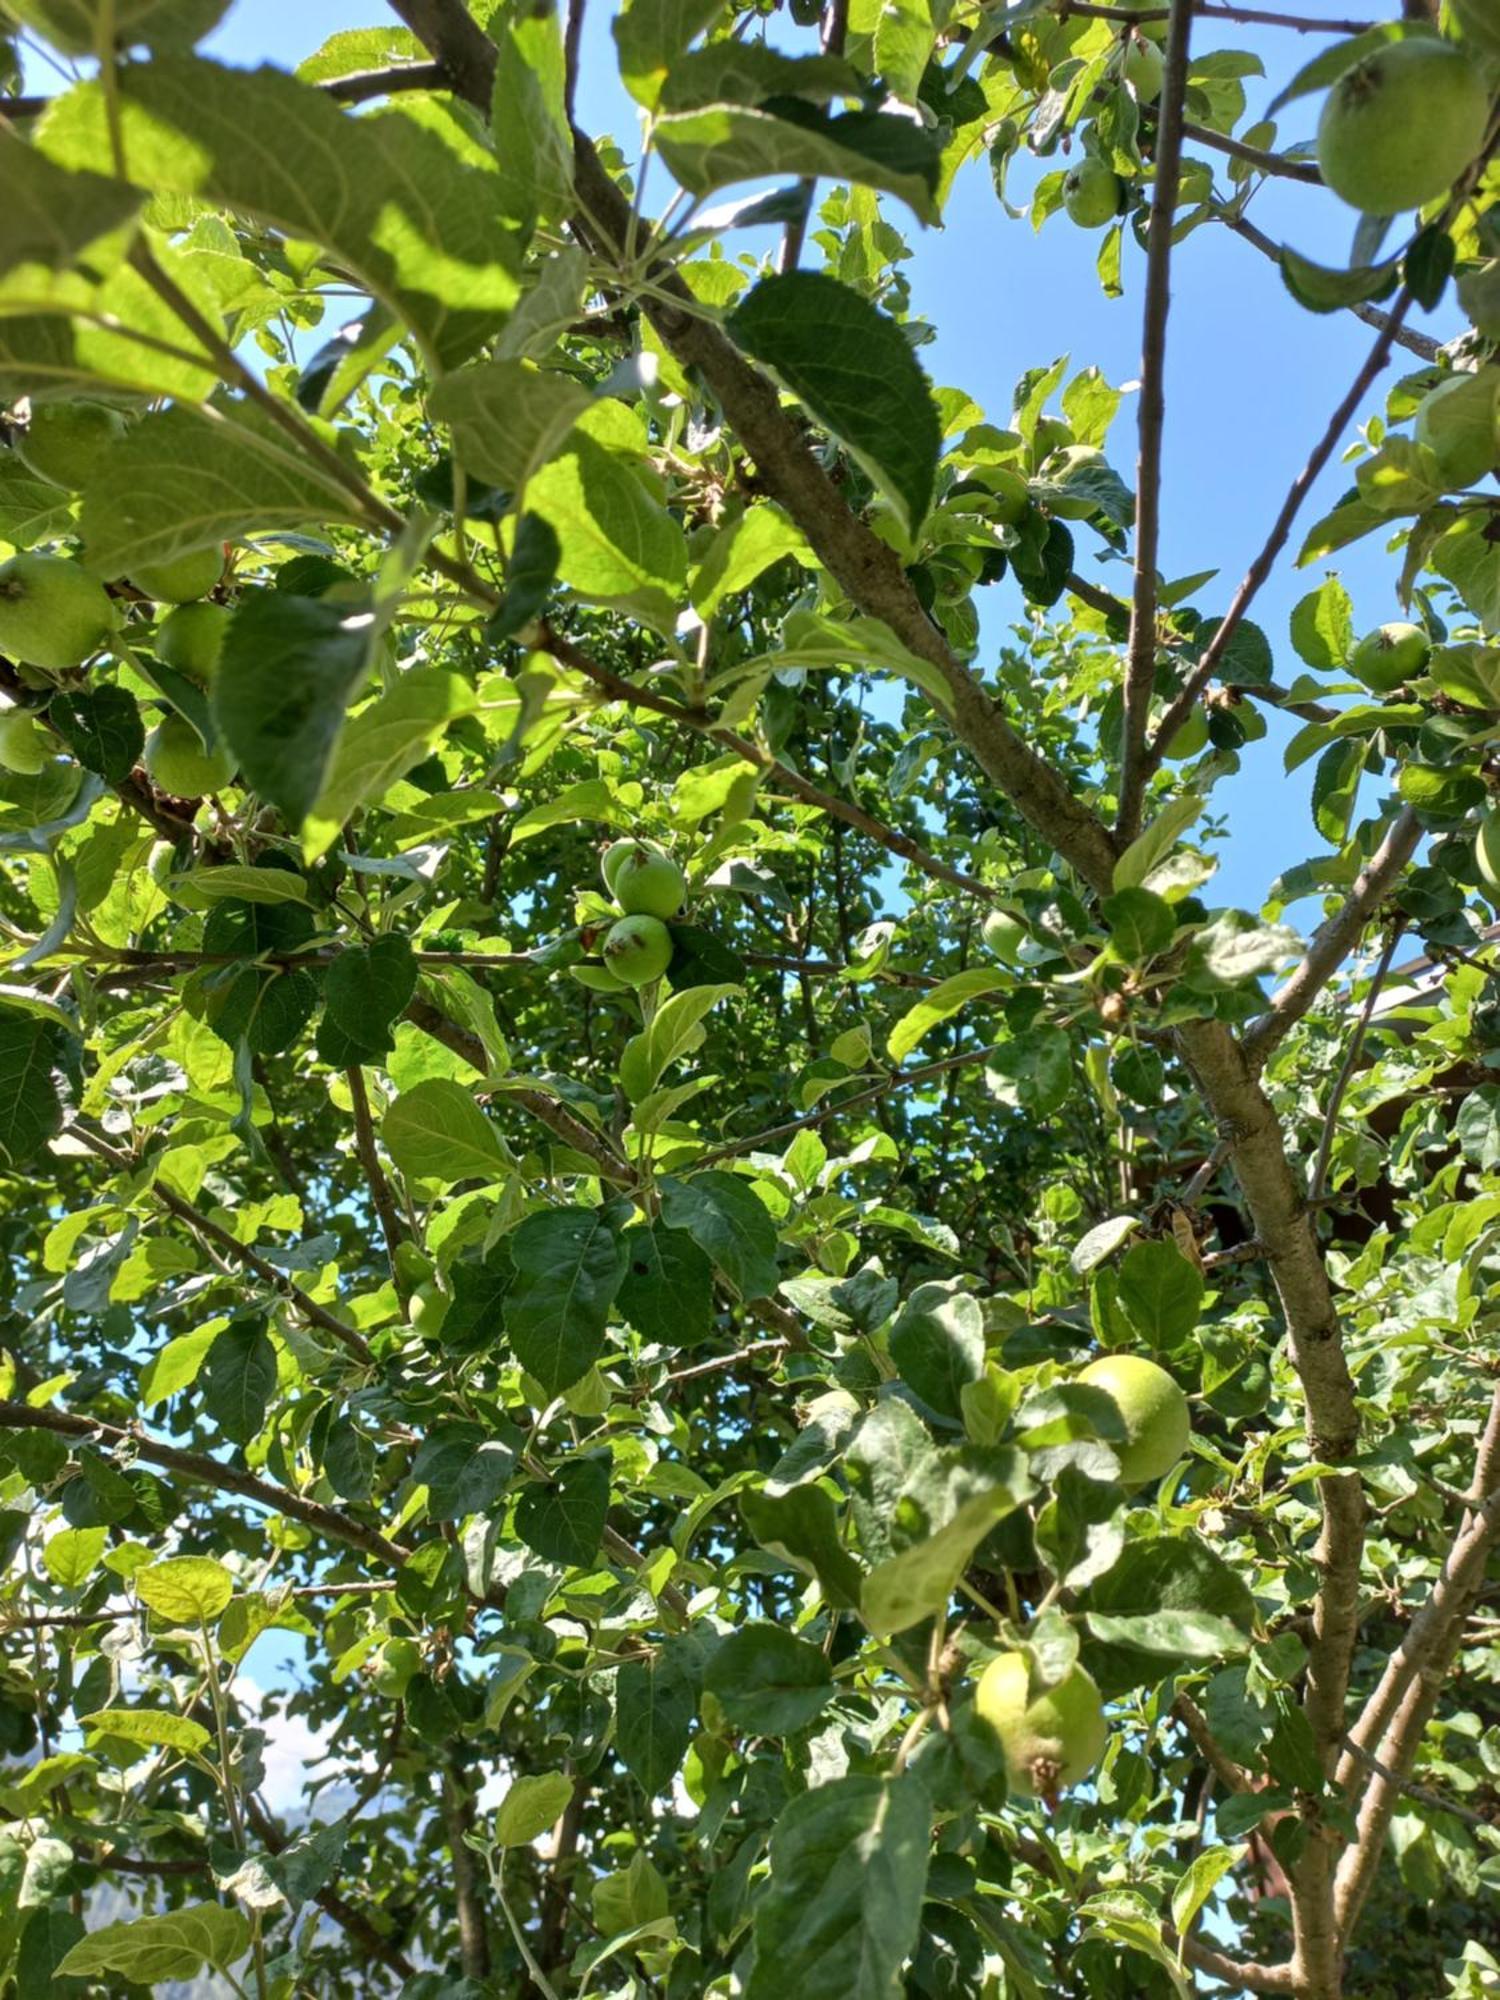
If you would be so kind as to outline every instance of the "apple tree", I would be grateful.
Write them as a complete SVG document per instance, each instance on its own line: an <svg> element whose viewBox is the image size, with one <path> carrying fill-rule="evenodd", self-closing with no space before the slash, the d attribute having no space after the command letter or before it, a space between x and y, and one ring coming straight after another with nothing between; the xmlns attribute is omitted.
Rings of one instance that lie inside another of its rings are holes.
<svg viewBox="0 0 1500 2000"><path fill-rule="evenodd" d="M1373 25L1192 0L1139 9L1074 0L629 0L605 19L535 1L395 0L385 20L249 71L204 54L224 0L8 0L0 132L0 1548L0 1983L8 1993L814 2000L1488 1993L1500 1986L1500 1390L1500 808L1500 373L1499 32L1492 0L1451 0ZM1161 570L1173 300L1214 231L1242 237L1245 277L1345 326L1364 357L1292 459L1275 517L1246 521L1242 581ZM907 259L962 175L988 194L979 259L1033 226L1055 232L1141 328L1139 384L1039 353L1013 391L934 379ZM1245 768L1306 826L1306 857L1241 909L1216 896L1226 779ZM1337 266L1262 231L1251 203L1272 181L1353 232ZM614 65L641 143L584 131L578 79ZM1360 542L1384 564L1355 602L1335 559ZM1290 629L1261 593L1302 566ZM1285 56L1264 91L1247 30Z"/></svg>

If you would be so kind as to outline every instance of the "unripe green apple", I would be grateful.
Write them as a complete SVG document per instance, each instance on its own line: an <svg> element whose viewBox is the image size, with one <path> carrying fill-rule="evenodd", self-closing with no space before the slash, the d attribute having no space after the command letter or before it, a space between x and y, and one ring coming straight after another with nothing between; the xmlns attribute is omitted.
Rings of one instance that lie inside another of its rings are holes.
<svg viewBox="0 0 1500 2000"><path fill-rule="evenodd" d="M0 565L0 651L49 671L63 671L80 665L104 646L115 629L115 609L102 585L76 562L60 557L20 553Z"/></svg>
<svg viewBox="0 0 1500 2000"><path fill-rule="evenodd" d="M1124 204L1124 182L1101 160L1089 155L1076 163L1067 173L1063 187L1063 205L1068 215L1078 226L1088 229L1103 227L1119 214Z"/></svg>
<svg viewBox="0 0 1500 2000"><path fill-rule="evenodd" d="M398 1700L404 1698L410 1683L421 1667L421 1650L414 1639L400 1634L388 1638L373 1656L371 1666L371 1679L376 1692L384 1698Z"/></svg>
<svg viewBox="0 0 1500 2000"><path fill-rule="evenodd" d="M1130 33L1123 65L1123 74L1141 104L1153 104L1160 95L1164 66L1162 53L1156 43L1136 33Z"/></svg>
<svg viewBox="0 0 1500 2000"><path fill-rule="evenodd" d="M132 573L129 580L143 594L160 602L183 604L195 601L207 595L221 579L225 567L222 547L216 546L193 550L162 563L142 566Z"/></svg>
<svg viewBox="0 0 1500 2000"><path fill-rule="evenodd" d="M1163 756L1170 761L1183 761L1201 753L1209 741L1208 719L1204 710L1200 707L1195 709L1164 747Z"/></svg>
<svg viewBox="0 0 1500 2000"><path fill-rule="evenodd" d="M1476 372L1457 373L1434 388L1417 408L1413 429L1414 440L1432 451L1449 487L1468 488L1489 473L1500 458L1497 417L1500 412L1500 367L1490 366Z"/></svg>
<svg viewBox="0 0 1500 2000"><path fill-rule="evenodd" d="M1431 642L1419 627L1407 622L1393 621L1371 631L1358 643L1348 661L1349 672L1372 692L1387 694L1424 672L1431 655Z"/></svg>
<svg viewBox="0 0 1500 2000"><path fill-rule="evenodd" d="M1389 215L1420 207L1447 193L1481 148L1489 117L1489 94L1478 63L1453 44L1426 36L1387 43L1344 72L1332 88L1321 115L1317 136L1318 162L1325 182L1342 199L1366 214Z"/></svg>
<svg viewBox="0 0 1500 2000"><path fill-rule="evenodd" d="M32 713L19 709L0 710L0 768L18 775L33 776L41 772L49 760L49 746Z"/></svg>
<svg viewBox="0 0 1500 2000"><path fill-rule="evenodd" d="M1500 892L1500 808L1492 807L1481 820L1475 839L1475 860L1481 880L1493 891Z"/></svg>
<svg viewBox="0 0 1500 2000"><path fill-rule="evenodd" d="M642 845L637 845L614 867L613 888L619 907L628 915L644 914L664 920L674 917L681 908L686 895L687 884L681 868L670 856L654 852Z"/></svg>
<svg viewBox="0 0 1500 2000"><path fill-rule="evenodd" d="M1028 1700L1028 1663L1025 1654L1013 1651L1000 1654L984 1671L975 1690L975 1712L998 1735L1005 1755L1010 1791L1054 1802L1060 1793L1086 1779L1098 1763L1108 1738L1099 1688L1084 1668L1075 1665L1059 1683Z"/></svg>
<svg viewBox="0 0 1500 2000"><path fill-rule="evenodd" d="M16 449L25 464L40 477L71 492L80 492L96 468L99 454L125 434L126 424L122 414L107 405L93 400L78 399L34 404L26 430L17 438Z"/></svg>
<svg viewBox="0 0 1500 2000"><path fill-rule="evenodd" d="M418 1284L411 1293L408 1311L408 1321L414 1331L425 1339L433 1340L438 1339L451 1302L434 1281L429 1280Z"/></svg>
<svg viewBox="0 0 1500 2000"><path fill-rule="evenodd" d="M988 468L982 475L985 484L994 496L994 518L1003 525L1017 526L1029 510L1031 501L1028 483L1020 472L1009 467Z"/></svg>
<svg viewBox="0 0 1500 2000"><path fill-rule="evenodd" d="M611 842L601 858L601 876L611 896L616 896L616 876L626 861L640 854L665 858L665 850L654 842L642 839L627 838Z"/></svg>
<svg viewBox="0 0 1500 2000"><path fill-rule="evenodd" d="M174 797L195 798L218 791L234 774L234 762L222 748L206 752L194 727L182 716L169 714L152 730L145 743L144 762L146 771L158 789Z"/></svg>
<svg viewBox="0 0 1500 2000"><path fill-rule="evenodd" d="M1174 1379L1156 1363L1135 1355L1108 1355L1092 1363L1081 1372L1078 1381L1102 1389L1117 1405L1127 1433L1124 1443L1111 1445L1119 1458L1122 1482L1133 1487L1161 1478L1179 1462L1191 1434L1188 1399Z"/></svg>
<svg viewBox="0 0 1500 2000"><path fill-rule="evenodd" d="M629 987L645 987L665 974L671 960L673 949L671 937L664 923L648 913L622 917L606 934L602 947L604 961L609 970Z"/></svg>
<svg viewBox="0 0 1500 2000"><path fill-rule="evenodd" d="M231 615L226 607L204 601L178 605L160 622L153 650L163 662L201 685L207 685L216 672Z"/></svg>
<svg viewBox="0 0 1500 2000"><path fill-rule="evenodd" d="M981 933L984 944L1001 962L1010 963L1016 960L1027 938L1027 932L1020 922L1008 912L996 909L988 913L983 921Z"/></svg>

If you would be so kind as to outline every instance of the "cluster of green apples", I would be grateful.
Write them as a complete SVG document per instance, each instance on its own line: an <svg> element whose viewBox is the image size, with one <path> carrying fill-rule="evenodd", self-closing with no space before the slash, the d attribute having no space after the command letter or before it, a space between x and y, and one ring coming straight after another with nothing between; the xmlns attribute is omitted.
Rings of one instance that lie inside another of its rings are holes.
<svg viewBox="0 0 1500 2000"><path fill-rule="evenodd" d="M603 967L621 987L640 988L652 985L668 971L674 951L668 922L680 913L688 891L684 872L666 851L651 841L633 838L613 842L602 857L601 872L606 887L622 914L607 930L600 945Z"/></svg>
<svg viewBox="0 0 1500 2000"><path fill-rule="evenodd" d="M1086 1669L1076 1664L1061 1681L1033 1697L1029 1691L1029 1663L1024 1652L1003 1652L987 1666L976 1687L976 1712L996 1733L1004 1750L1011 1792L1053 1802L1061 1792L1083 1781L1097 1765L1108 1736L1100 1690ZM1142 1486L1165 1476L1179 1462L1191 1436L1187 1398L1169 1372L1139 1355L1117 1354L1102 1357L1085 1367L1076 1379L1107 1394L1119 1411L1127 1435L1113 1446L1126 1487Z"/></svg>
<svg viewBox="0 0 1500 2000"><path fill-rule="evenodd" d="M81 669L116 641L120 628L119 608L102 581L72 556L23 552L0 564L0 651L35 673L41 688L54 676ZM216 670L230 614L225 606L205 601L224 576L224 550L211 546L136 569L126 580L136 592L163 607L152 648L160 661L204 687ZM118 408L89 398L37 402L15 443L16 455L36 477L71 493L80 491L100 452L124 436L129 420ZM191 723L169 710L147 737L144 754L146 773L161 791L177 797L199 797L221 788L233 776L233 763L221 749L206 750ZM56 752L56 742L30 709L13 707L0 712L0 770L35 776Z"/></svg>
<svg viewBox="0 0 1500 2000"><path fill-rule="evenodd" d="M1062 194L1064 210L1075 224L1086 229L1103 228L1125 210L1129 185L1105 160L1090 152L1077 161L1065 176ZM1161 92L1164 60L1160 43L1166 31L1164 22L1140 22L1124 29L1117 53L1118 72L1141 105L1154 105Z"/></svg>

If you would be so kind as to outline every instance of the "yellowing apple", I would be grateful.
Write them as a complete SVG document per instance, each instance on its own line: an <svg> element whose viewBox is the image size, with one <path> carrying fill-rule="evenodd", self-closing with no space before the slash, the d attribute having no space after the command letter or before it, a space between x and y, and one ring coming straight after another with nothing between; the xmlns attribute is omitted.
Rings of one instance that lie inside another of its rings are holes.
<svg viewBox="0 0 1500 2000"><path fill-rule="evenodd" d="M1112 1445L1119 1459L1122 1479L1126 1485L1141 1485L1164 1477L1182 1457L1192 1432L1187 1397L1170 1374L1153 1361L1134 1355L1111 1355L1100 1358L1081 1371L1079 1381L1102 1390L1116 1403L1126 1430L1125 1442Z"/></svg>
<svg viewBox="0 0 1500 2000"><path fill-rule="evenodd" d="M1100 1690L1086 1670L1076 1665L1058 1684L1028 1700L1028 1663L1024 1653L1004 1652L988 1665L976 1686L975 1711L995 1732L1004 1750L1010 1790L1024 1796L1038 1796L1051 1803L1063 1791L1085 1780L1096 1766L1108 1739Z"/></svg>

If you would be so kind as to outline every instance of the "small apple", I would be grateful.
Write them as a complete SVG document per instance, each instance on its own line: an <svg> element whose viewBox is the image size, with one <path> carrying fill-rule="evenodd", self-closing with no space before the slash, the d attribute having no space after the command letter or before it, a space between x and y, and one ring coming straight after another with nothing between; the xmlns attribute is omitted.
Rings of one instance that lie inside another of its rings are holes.
<svg viewBox="0 0 1500 2000"><path fill-rule="evenodd" d="M1447 193L1482 146L1489 118L1489 92L1479 64L1452 43L1424 36L1384 44L1343 73L1330 90L1317 129L1317 155L1323 179L1336 195L1363 213L1384 216L1418 208Z"/></svg>
<svg viewBox="0 0 1500 2000"><path fill-rule="evenodd" d="M387 1699L398 1700L404 1698L410 1683L421 1667L421 1651L416 1641L408 1636L397 1634L387 1639L371 1659L371 1679L376 1693Z"/></svg>
<svg viewBox="0 0 1500 2000"><path fill-rule="evenodd" d="M178 605L159 623L154 644L155 655L166 664L201 685L207 686L216 673L231 614L226 607L206 601Z"/></svg>
<svg viewBox="0 0 1500 2000"><path fill-rule="evenodd" d="M144 756L145 769L157 788L173 797L195 798L216 792L234 775L234 762L222 748L206 752L195 729L183 716L169 713L151 732L146 741Z"/></svg>
<svg viewBox="0 0 1500 2000"><path fill-rule="evenodd" d="M1071 220L1083 229L1102 228L1119 214L1124 205L1124 182L1101 160L1088 155L1075 164L1066 175L1063 186L1063 205Z"/></svg>
<svg viewBox="0 0 1500 2000"><path fill-rule="evenodd" d="M1127 1431L1124 1443L1113 1446L1119 1459L1122 1481L1130 1487L1160 1479L1179 1462L1191 1434L1188 1399L1171 1375L1154 1362L1138 1356L1118 1354L1102 1357L1081 1371L1078 1381L1101 1389L1115 1401Z"/></svg>
<svg viewBox="0 0 1500 2000"><path fill-rule="evenodd" d="M1164 747L1163 756L1170 761L1184 761L1200 754L1209 742L1209 727L1206 712L1200 707L1195 709Z"/></svg>
<svg viewBox="0 0 1500 2000"><path fill-rule="evenodd" d="M665 920L675 917L685 900L687 885L682 870L670 856L636 843L614 868L612 884L618 906L628 915L647 915Z"/></svg>
<svg viewBox="0 0 1500 2000"><path fill-rule="evenodd" d="M1033 1699L1029 1697L1029 1670L1026 1655L1012 1650L996 1657L983 1672L975 1691L975 1712L998 1735L1005 1754L1010 1790L1023 1796L1038 1796L1051 1803L1063 1791L1084 1781L1098 1764L1108 1737L1099 1687L1084 1668L1075 1665L1062 1680Z"/></svg>
<svg viewBox="0 0 1500 2000"><path fill-rule="evenodd" d="M44 769L50 758L49 745L33 714L25 710L12 708L0 712L0 768L17 775L34 776Z"/></svg>
<svg viewBox="0 0 1500 2000"><path fill-rule="evenodd" d="M1014 963L1027 939L1027 932L1021 923L1007 911L996 909L986 915L981 928L982 940L987 948L1004 963Z"/></svg>
<svg viewBox="0 0 1500 2000"><path fill-rule="evenodd" d="M426 1280L416 1285L411 1292L408 1310L408 1321L413 1330L424 1339L436 1340L439 1336L451 1302L434 1281Z"/></svg>
<svg viewBox="0 0 1500 2000"><path fill-rule="evenodd" d="M1164 64L1162 52L1156 43L1135 32L1131 32L1127 41L1122 73L1141 104L1153 104L1159 96L1162 84Z"/></svg>
<svg viewBox="0 0 1500 2000"><path fill-rule="evenodd" d="M1431 655L1431 643L1421 628L1403 621L1393 621L1377 628L1361 639L1348 660L1348 671L1372 692L1387 694L1424 672Z"/></svg>
<svg viewBox="0 0 1500 2000"><path fill-rule="evenodd" d="M614 924L604 938L602 952L606 967L629 987L643 987L654 982L666 972L672 958L673 948L670 934L662 921L648 913L624 916Z"/></svg>
<svg viewBox="0 0 1500 2000"><path fill-rule="evenodd" d="M988 468L982 475L985 484L994 496L994 518L1003 525L1014 526L1019 524L1030 508L1031 498L1028 484L1021 472L1009 467Z"/></svg>
<svg viewBox="0 0 1500 2000"><path fill-rule="evenodd" d="M76 562L60 557L19 553L0 565L0 650L19 660L53 672L76 668L104 646L115 629L115 609L102 585Z"/></svg>
<svg viewBox="0 0 1500 2000"><path fill-rule="evenodd" d="M118 411L92 399L71 400L33 404L27 427L17 440L16 451L26 465L41 478L71 492L79 492L96 468L99 454L125 434L126 421Z"/></svg>
<svg viewBox="0 0 1500 2000"><path fill-rule="evenodd" d="M161 563L141 566L131 574L129 581L143 594L160 602L186 604L206 596L220 581L225 567L222 545L190 551Z"/></svg>
<svg viewBox="0 0 1500 2000"><path fill-rule="evenodd" d="M635 838L626 838L612 842L601 857L601 876L611 896L616 896L616 876L626 861L640 854L665 858L665 850L653 841Z"/></svg>

